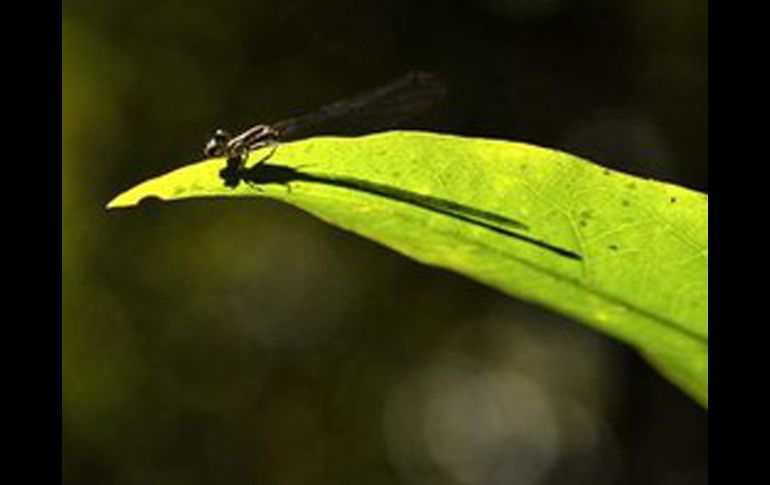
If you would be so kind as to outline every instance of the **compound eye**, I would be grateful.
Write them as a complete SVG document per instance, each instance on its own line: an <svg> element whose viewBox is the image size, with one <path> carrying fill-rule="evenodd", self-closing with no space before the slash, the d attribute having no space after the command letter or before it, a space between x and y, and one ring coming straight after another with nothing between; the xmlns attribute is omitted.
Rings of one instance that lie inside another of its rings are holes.
<svg viewBox="0 0 770 485"><path fill-rule="evenodd" d="M221 129L217 129L214 134L212 140L216 141L220 143L224 143L228 141L231 137L229 133Z"/></svg>
<svg viewBox="0 0 770 485"><path fill-rule="evenodd" d="M207 157L212 158L223 156L225 152L225 145L219 140L214 137L207 143L204 149L204 153Z"/></svg>
<svg viewBox="0 0 770 485"><path fill-rule="evenodd" d="M227 152L227 145L231 138L229 133L221 129L217 129L212 137L206 145L204 149L204 152L207 157L219 157L224 156Z"/></svg>

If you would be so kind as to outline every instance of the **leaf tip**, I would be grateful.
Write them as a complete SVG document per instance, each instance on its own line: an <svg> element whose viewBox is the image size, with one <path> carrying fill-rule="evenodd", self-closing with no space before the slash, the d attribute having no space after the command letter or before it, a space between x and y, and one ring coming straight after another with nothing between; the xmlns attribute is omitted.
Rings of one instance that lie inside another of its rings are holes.
<svg viewBox="0 0 770 485"><path fill-rule="evenodd" d="M127 208L137 206L143 199L147 198L147 194L138 192L134 189L129 189L110 200L105 207L108 210Z"/></svg>

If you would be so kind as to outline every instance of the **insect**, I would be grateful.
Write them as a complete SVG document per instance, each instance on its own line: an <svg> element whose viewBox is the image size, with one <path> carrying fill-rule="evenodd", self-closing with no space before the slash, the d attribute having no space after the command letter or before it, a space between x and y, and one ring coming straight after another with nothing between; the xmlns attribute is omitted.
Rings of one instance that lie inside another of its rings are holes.
<svg viewBox="0 0 770 485"><path fill-rule="evenodd" d="M204 153L207 158L227 158L226 166L219 172L226 186L234 188L240 182L249 153L265 147L273 147L269 153L253 165L255 167L267 161L274 153L281 141L289 141L322 134L339 134L352 135L394 128L400 123L434 106L443 99L446 93L445 85L431 73L413 72L387 85L356 97L331 104L311 113L272 124L258 124L233 137L226 131L218 129L205 146Z"/></svg>
<svg viewBox="0 0 770 485"><path fill-rule="evenodd" d="M273 150L256 164L262 163L271 157L279 141L278 132L270 126L262 124L250 128L234 138L227 132L220 129L216 130L213 136L207 144L204 150L205 156L209 158L227 157L226 165L219 174L227 187L235 188L240 181L242 171L249 153L267 146L273 146Z"/></svg>

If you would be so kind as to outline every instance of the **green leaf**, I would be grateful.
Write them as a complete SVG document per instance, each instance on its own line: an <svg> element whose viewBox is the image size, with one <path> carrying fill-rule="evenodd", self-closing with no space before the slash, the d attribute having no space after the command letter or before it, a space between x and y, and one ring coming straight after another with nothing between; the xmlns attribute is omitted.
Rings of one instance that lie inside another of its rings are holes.
<svg viewBox="0 0 770 485"><path fill-rule="evenodd" d="M541 304L594 327L639 349L660 371L707 408L708 394L708 197L704 194L669 184L639 178L609 170L566 153L520 143L415 132L390 132L355 138L314 138L252 153L237 188L227 188L219 174L225 163L221 158L200 162L145 182L125 192L109 203L110 208L133 206L148 197L172 200L199 197L267 197L282 200L305 210L330 223L369 238L424 263L454 270L516 297Z"/></svg>

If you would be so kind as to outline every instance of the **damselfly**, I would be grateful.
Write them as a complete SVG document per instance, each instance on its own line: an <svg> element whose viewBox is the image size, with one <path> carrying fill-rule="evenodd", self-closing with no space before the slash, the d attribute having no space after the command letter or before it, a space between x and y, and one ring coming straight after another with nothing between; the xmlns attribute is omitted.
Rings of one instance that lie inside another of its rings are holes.
<svg viewBox="0 0 770 485"><path fill-rule="evenodd" d="M258 124L233 137L224 130L217 130L203 151L208 158L227 157L227 164L220 174L228 187L234 187L239 183L241 173L249 153L259 149L272 146L272 150L255 165L261 164L271 156L280 141L289 141L322 134L336 134L353 135L395 128L401 123L434 106L445 97L446 91L444 84L431 74L415 72L385 86L362 95L326 106L315 112L272 124Z"/></svg>

